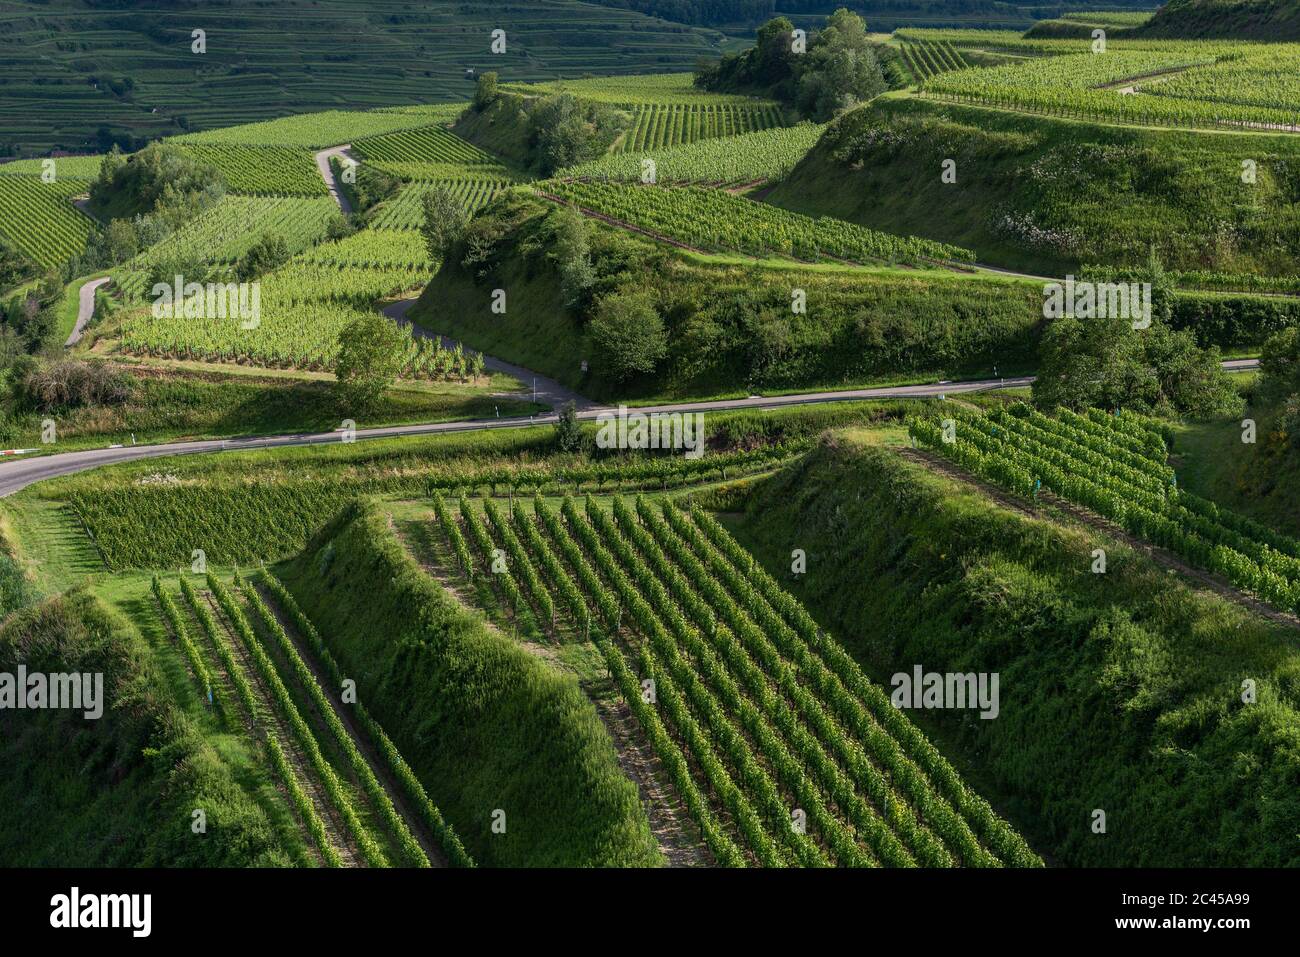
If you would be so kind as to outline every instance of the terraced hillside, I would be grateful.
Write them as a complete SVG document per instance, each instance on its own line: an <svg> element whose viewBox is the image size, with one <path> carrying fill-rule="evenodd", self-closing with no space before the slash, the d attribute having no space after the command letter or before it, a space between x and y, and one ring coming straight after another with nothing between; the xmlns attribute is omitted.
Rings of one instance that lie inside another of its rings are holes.
<svg viewBox="0 0 1300 957"><path fill-rule="evenodd" d="M723 39L717 31L661 21L629 10L604 8L569 0L513 2L482 9L444 0L415 5L399 0L295 0L269 5L243 0L197 11L148 0L123 6L65 0L36 4L5 0L0 7L0 147L35 153L57 146L82 153L109 137L145 138L335 107L357 108L465 98L472 87L465 71L495 69L511 79L527 81L588 72L629 73L691 68L697 57L717 54ZM507 52L495 56L489 50L492 29L506 30ZM195 29L206 30L206 53L191 52Z"/></svg>
<svg viewBox="0 0 1300 957"><path fill-rule="evenodd" d="M449 568L518 616L531 616L544 640L593 642L619 694L635 716L710 852L721 866L1035 866L1038 857L958 776L787 593L755 569L750 558L711 517L665 502L613 500L612 510L589 496L584 507L567 498L558 509L538 499L530 506L485 500L480 506L462 497L456 511L436 498L437 532Z"/></svg>

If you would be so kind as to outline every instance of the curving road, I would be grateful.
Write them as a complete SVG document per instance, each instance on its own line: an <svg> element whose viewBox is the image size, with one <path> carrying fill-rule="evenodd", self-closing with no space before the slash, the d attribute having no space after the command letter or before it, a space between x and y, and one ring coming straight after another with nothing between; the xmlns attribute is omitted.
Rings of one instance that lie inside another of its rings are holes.
<svg viewBox="0 0 1300 957"><path fill-rule="evenodd" d="M89 450L56 454L32 459L0 461L0 497L7 497L38 481L120 463L165 456L315 445L342 441L341 432L302 433ZM922 398L973 393L998 388L1026 387L1033 383L1035 376L768 396L635 407L634 411L649 413L717 412L746 409L767 409L850 400ZM357 430L357 441L518 427L533 427L554 424L558 416L552 412L535 416L410 425ZM617 411L617 407L588 405L577 412L580 419L589 420ZM1222 363L1230 372L1258 369L1259 359L1234 359ZM539 378L539 400L542 395Z"/></svg>
<svg viewBox="0 0 1300 957"><path fill-rule="evenodd" d="M342 441L342 434L338 431L253 437L227 440L211 440L78 451L0 463L0 497L7 497L38 481L120 463L165 456L315 445ZM791 406L859 399L919 398L978 392L994 388L1030 385L1032 377L838 391L683 403L638 407L634 411L652 413L729 411L743 409L773 409ZM366 440L554 424L558 416L553 412L536 416L411 425L357 430L356 440ZM603 413L617 412L615 407L588 406L578 412L579 419L594 419Z"/></svg>
<svg viewBox="0 0 1300 957"><path fill-rule="evenodd" d="M65 348L69 348L77 344L82 337L84 328L94 313L96 291L102 286L111 282L111 277L102 277L89 281L82 285L79 291L79 297L78 314L74 328L65 344Z"/></svg>
<svg viewBox="0 0 1300 957"><path fill-rule="evenodd" d="M330 166L330 158L336 158L354 160L347 151L352 147L350 143L329 148L316 153L315 159L318 170L327 187L329 193L346 216L352 212L352 206L346 195L340 188L333 171Z"/></svg>
<svg viewBox="0 0 1300 957"><path fill-rule="evenodd" d="M572 401L579 410L595 407L595 403L556 381L520 366L483 354L486 370L507 374L518 379L526 390L532 390L538 402L549 405L556 409ZM406 299L391 304L383 309L382 313L393 320L401 327L410 325L414 337L438 341L446 348L455 349L455 341L428 330L405 316L418 299Z"/></svg>

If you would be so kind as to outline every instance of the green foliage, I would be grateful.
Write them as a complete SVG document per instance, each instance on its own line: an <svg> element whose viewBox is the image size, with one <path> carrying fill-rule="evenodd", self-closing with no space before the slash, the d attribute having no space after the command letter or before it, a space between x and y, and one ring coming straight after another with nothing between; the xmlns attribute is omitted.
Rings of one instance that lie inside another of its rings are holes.
<svg viewBox="0 0 1300 957"><path fill-rule="evenodd" d="M634 145L615 154L563 170L561 176L635 182L641 181L645 174L644 162L648 155L655 163L655 181L661 183L747 184L780 178L790 171L823 134L825 126L802 123L794 127L769 129L718 138L701 139L684 145L661 147Z"/></svg>
<svg viewBox="0 0 1300 957"><path fill-rule="evenodd" d="M833 217L813 218L732 195L724 191L691 186L674 188L555 181L543 187L547 193L639 228L649 230L679 243L702 249L737 251L756 256L775 255L814 261L829 258L859 263L901 262L917 265L933 262L974 262L974 252L913 237L902 237L874 231Z"/></svg>
<svg viewBox="0 0 1300 957"><path fill-rule="evenodd" d="M304 692L335 745L345 758L376 816L382 821L409 866L429 868L430 861L377 778L310 668L272 610L248 581L237 575L236 584L260 623L263 634L269 634L297 684ZM360 844L367 858L382 867L386 861L371 836L362 828ZM349 821L356 820L349 804Z"/></svg>
<svg viewBox="0 0 1300 957"><path fill-rule="evenodd" d="M475 92L472 102L472 108L476 111L481 112L494 102L499 94L498 87L498 73L494 71L487 71L477 77Z"/></svg>
<svg viewBox="0 0 1300 957"><path fill-rule="evenodd" d="M1221 368L1218 347L1199 348L1191 331L1175 332L1153 316L1150 329L1133 329L1133 318L1061 318L1054 321L1043 335L1038 376L1033 385L1034 402L1044 409L1065 406L1074 409L1093 407L1114 409L1122 406L1139 412L1207 417L1241 410L1241 400L1229 375Z"/></svg>
<svg viewBox="0 0 1300 957"><path fill-rule="evenodd" d="M634 289L608 294L598 301L589 328L593 344L597 351L597 361L608 376L616 382L625 382L636 376L650 374L668 351L664 325L657 308L654 294L648 289Z"/></svg>
<svg viewBox="0 0 1300 957"><path fill-rule="evenodd" d="M767 197L767 201L804 214L834 216L877 229L920 236L977 250L980 260L1052 277L1079 273L1081 263L1143 269L1153 245L1168 270L1293 277L1300 269L1300 216L1297 212L1296 139L1291 135L1223 132L1215 135L1090 123L910 99L882 98L839 119L792 173ZM1257 161L1256 183L1242 182L1242 157L1248 155ZM939 175L945 158L957 163L957 183L944 184Z"/></svg>
<svg viewBox="0 0 1300 957"><path fill-rule="evenodd" d="M897 453L838 438L758 492L739 532L742 543L755 543L764 565L791 588L874 676L884 678L922 663L927 671L1001 673L1004 698L998 720L981 721L950 712L928 711L926 724L958 755L978 763L999 807L1045 852L1065 866L1288 866L1296 863L1294 790L1285 783L1297 773L1293 740L1300 719L1295 696L1297 653L1292 633L1204 592L1194 591L1132 551L1111 546L1106 574L1087 574L1097 537L1019 516L903 460ZM790 542L806 543L811 575L788 576ZM1104 840L1090 831L1092 809L1105 808L1108 827ZM1241 704L1243 678L1257 681L1258 703Z"/></svg>
<svg viewBox="0 0 1300 957"><path fill-rule="evenodd" d="M0 671L14 674L20 662L32 671L103 673L104 713L100 719L88 722L80 712L66 710L0 711L0 755L7 770L0 785L0 855L13 866L154 867L214 867L287 866L294 861L262 806L241 787L233 770L205 738L198 724L179 707L153 651L133 626L84 590L76 590L10 617L0 631ZM190 829L193 808L205 809L209 828L204 840L196 840Z"/></svg>
<svg viewBox="0 0 1300 957"><path fill-rule="evenodd" d="M749 388L794 389L862 383L881 376L954 378L1032 369L1043 322L1041 284L936 271L811 270L708 263L681 257L664 247L597 224L588 224L593 299L642 289L651 275L668 351L653 376L620 383L594 359L595 346L583 313L572 310L553 256L554 235L547 204L512 194L479 213L472 226L491 238L491 270L486 278L450 260L429 283L410 317L487 353L530 368L596 398L698 396ZM505 316L490 313L492 288L510 290L510 308ZM797 288L807 293L807 311L795 312L792 293ZM581 373L582 360L592 360L589 374Z"/></svg>
<svg viewBox="0 0 1300 957"><path fill-rule="evenodd" d="M560 409L555 429L555 443L558 450L563 453L574 453L582 450L585 444L584 436L577 415L576 404L570 401Z"/></svg>
<svg viewBox="0 0 1300 957"><path fill-rule="evenodd" d="M470 212L450 187L439 184L424 192L421 197L422 219L420 230L430 262L441 263L462 239L471 217Z"/></svg>
<svg viewBox="0 0 1300 957"><path fill-rule="evenodd" d="M1300 40L1300 12L1293 0L1253 0L1247 3L1236 0L1167 0L1141 30L1143 36L1175 38L1212 38L1251 39L1271 42Z"/></svg>
<svg viewBox="0 0 1300 957"><path fill-rule="evenodd" d="M253 280L285 264L291 256L288 244L283 236L275 233L266 233L242 256L236 266L236 274L241 281Z"/></svg>
<svg viewBox="0 0 1300 957"><path fill-rule="evenodd" d="M336 364L336 375L341 407L363 413L374 409L401 369L402 365L399 348L402 342L401 334L394 323L385 316L377 313L362 313L339 333L339 352Z"/></svg>
<svg viewBox="0 0 1300 957"><path fill-rule="evenodd" d="M487 866L652 866L661 862L634 786L623 775L606 732L576 683L489 628L426 575L393 537L383 513L356 507L341 516L280 576L318 627L344 672L357 678L358 696L387 731L476 860ZM492 833L493 810L505 811L506 833Z"/></svg>
<svg viewBox="0 0 1300 957"><path fill-rule="evenodd" d="M842 7L827 17L825 26L807 41L807 52L794 51L794 24L785 17L773 18L758 29L756 45L743 53L726 55L717 64L705 64L696 71L695 84L707 90L757 92L798 106L805 116L822 121L866 101L887 89L874 46L867 36L865 21L857 14Z"/></svg>
<svg viewBox="0 0 1300 957"><path fill-rule="evenodd" d="M542 98L528 105L527 134L532 167L546 177L561 169L595 159L606 152L623 127L624 117L617 111L603 104L579 100L568 92Z"/></svg>
<svg viewBox="0 0 1300 957"><path fill-rule="evenodd" d="M57 267L69 259L82 254L95 229L94 221L72 205L71 198L85 190L86 182L72 178L59 179L47 184L39 176L0 175L0 291L38 274L39 270Z"/></svg>
<svg viewBox="0 0 1300 957"><path fill-rule="evenodd" d="M475 867L455 833L449 826L391 740L370 714L364 703L357 701L351 706L355 716L411 803L417 814L421 816L446 856L448 863L455 867ZM260 575L278 606L289 618L305 640L335 686L341 688L345 679L319 633L281 582L264 569ZM259 614L264 606L258 605Z"/></svg>

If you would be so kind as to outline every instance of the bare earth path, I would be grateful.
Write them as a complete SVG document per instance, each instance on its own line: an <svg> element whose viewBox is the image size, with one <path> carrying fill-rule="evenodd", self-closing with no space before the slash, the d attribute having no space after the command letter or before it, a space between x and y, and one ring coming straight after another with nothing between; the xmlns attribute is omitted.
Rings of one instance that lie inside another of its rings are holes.
<svg viewBox="0 0 1300 957"><path fill-rule="evenodd" d="M79 300L76 324L64 347L71 347L77 344L82 337L84 327L93 315L94 311L96 291L101 287L111 282L111 277L103 277L91 280L82 285L79 291Z"/></svg>

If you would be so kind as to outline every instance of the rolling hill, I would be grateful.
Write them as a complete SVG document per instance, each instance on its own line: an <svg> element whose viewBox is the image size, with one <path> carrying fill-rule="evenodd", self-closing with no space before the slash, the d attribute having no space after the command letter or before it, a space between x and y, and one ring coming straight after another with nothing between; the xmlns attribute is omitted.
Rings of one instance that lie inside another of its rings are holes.
<svg viewBox="0 0 1300 957"><path fill-rule="evenodd" d="M1169 0L1140 31L1143 36L1175 39L1230 38L1280 42L1300 39L1300 5L1293 0Z"/></svg>
<svg viewBox="0 0 1300 957"><path fill-rule="evenodd" d="M2 0L0 10L0 154L34 155L56 148L77 152L103 147L112 139L131 141L342 106L353 108L465 99L474 86L465 71L494 69L513 82L579 76L587 72L620 74L690 69L698 57L718 55L726 38L718 31L664 21L635 12L564 0L466 4L440 0L418 4L399 0L287 0L273 5L243 0L218 5L150 0L59 0L38 4ZM506 52L494 55L489 49L493 29L506 30ZM206 52L194 53L193 31L205 30Z"/></svg>

